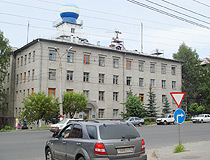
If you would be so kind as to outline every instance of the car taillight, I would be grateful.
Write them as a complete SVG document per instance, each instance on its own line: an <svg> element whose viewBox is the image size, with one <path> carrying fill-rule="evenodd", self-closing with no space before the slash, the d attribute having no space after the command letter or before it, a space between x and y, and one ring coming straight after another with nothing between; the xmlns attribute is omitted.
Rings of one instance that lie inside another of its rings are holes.
<svg viewBox="0 0 210 160"><path fill-rule="evenodd" d="M142 140L142 144L141 151L144 151L145 149L145 142L143 138Z"/></svg>
<svg viewBox="0 0 210 160"><path fill-rule="evenodd" d="M107 155L105 148L103 143L96 143L95 146L94 153L100 155Z"/></svg>

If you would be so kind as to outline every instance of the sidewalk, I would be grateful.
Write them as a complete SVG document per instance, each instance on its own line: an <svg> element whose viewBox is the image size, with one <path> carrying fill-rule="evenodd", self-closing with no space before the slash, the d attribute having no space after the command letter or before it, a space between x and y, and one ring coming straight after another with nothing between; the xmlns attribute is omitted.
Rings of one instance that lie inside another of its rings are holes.
<svg viewBox="0 0 210 160"><path fill-rule="evenodd" d="M163 147L158 149L152 149L147 151L148 159L149 160L210 160L210 141L200 141L202 142L197 142L185 143L183 144L186 150L185 152L177 153L173 153L173 151L176 145L172 146Z"/></svg>

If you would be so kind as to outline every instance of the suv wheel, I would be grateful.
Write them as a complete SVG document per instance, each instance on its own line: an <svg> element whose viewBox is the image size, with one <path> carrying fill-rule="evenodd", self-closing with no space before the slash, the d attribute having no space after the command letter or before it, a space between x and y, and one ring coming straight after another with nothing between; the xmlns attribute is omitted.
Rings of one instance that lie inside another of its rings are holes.
<svg viewBox="0 0 210 160"><path fill-rule="evenodd" d="M52 153L49 147L46 151L46 160L54 160Z"/></svg>
<svg viewBox="0 0 210 160"><path fill-rule="evenodd" d="M83 157L81 157L77 160L85 160L85 158Z"/></svg>
<svg viewBox="0 0 210 160"><path fill-rule="evenodd" d="M167 125L167 121L164 121L164 125Z"/></svg>

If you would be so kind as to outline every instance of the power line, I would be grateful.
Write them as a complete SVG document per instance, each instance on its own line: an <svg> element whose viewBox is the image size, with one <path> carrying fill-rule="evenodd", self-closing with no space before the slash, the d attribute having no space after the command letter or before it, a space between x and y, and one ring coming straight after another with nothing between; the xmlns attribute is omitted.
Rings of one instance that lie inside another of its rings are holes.
<svg viewBox="0 0 210 160"><path fill-rule="evenodd" d="M192 0L195 2L203 5L210 8L210 6L204 3L200 2L196 0Z"/></svg>
<svg viewBox="0 0 210 160"><path fill-rule="evenodd" d="M206 18L210 19L210 17L204 15L191 10L183 7L167 1L165 0L161 0L164 2L177 7L190 12L196 14L205 18Z"/></svg>
<svg viewBox="0 0 210 160"><path fill-rule="evenodd" d="M170 13L164 11L156 8L154 7L152 7L143 3L137 2L139 1L131 0L127 0L127 1L140 6L143 7L144 7L151 10L155 11L168 16L179 20L185 22L189 23L190 24L198 26L202 28L204 28L210 30L210 28L206 26L190 20L180 17Z"/></svg>

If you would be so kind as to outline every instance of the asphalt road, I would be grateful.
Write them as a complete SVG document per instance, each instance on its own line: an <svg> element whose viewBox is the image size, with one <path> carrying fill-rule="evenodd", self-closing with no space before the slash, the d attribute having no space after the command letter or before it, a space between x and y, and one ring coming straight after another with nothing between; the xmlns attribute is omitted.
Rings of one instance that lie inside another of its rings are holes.
<svg viewBox="0 0 210 160"><path fill-rule="evenodd" d="M46 140L50 138L52 134L47 130L38 130L40 131L32 130L25 131L18 131L4 132L0 132L0 160L44 160L44 148ZM143 126L138 128L145 140L146 144L146 149L150 149L177 144L179 143L178 134L178 125L168 125L164 126L164 125L157 126L156 124L152 126ZM210 123L198 124L189 123L185 123L181 125L181 138L183 143L188 142L194 142L204 140L210 140Z"/></svg>

